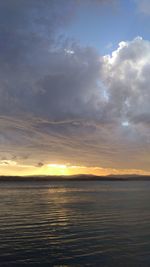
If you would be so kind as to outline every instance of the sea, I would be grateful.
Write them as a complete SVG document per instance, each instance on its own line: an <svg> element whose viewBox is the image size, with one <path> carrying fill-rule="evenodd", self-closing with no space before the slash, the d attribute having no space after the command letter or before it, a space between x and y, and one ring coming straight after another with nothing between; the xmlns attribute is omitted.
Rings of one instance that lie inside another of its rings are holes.
<svg viewBox="0 0 150 267"><path fill-rule="evenodd" d="M150 266L150 181L94 181L8 181L0 182L0 266L38 266L52 266L56 267L83 266L100 266L104 267L109 266L121 267L139 266L143 267Z"/></svg>

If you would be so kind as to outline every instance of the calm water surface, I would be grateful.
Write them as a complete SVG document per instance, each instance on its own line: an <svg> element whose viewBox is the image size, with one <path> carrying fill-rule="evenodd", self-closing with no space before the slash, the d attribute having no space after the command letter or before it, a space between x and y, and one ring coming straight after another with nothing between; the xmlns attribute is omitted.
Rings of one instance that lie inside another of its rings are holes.
<svg viewBox="0 0 150 267"><path fill-rule="evenodd" d="M123 182L83 181L66 181L60 182L0 182L0 266L61 266L65 267L72 266L117 266L150 266L150 182L146 181Z"/></svg>

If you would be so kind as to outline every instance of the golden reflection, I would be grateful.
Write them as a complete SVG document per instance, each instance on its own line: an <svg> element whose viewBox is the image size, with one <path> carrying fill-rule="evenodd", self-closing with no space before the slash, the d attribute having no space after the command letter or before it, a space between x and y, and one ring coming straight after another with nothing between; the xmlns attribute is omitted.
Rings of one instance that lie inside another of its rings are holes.
<svg viewBox="0 0 150 267"><path fill-rule="evenodd" d="M53 188L52 184L48 189L49 190L45 191L44 197L46 201L46 203L49 203L49 205L47 206L50 210L51 215L53 211L53 221L52 223L53 227L67 227L67 226L70 222L70 216L71 216L70 212L71 212L68 206L69 206L72 200L72 195L70 196L70 188L68 188L62 185L57 187L56 184ZM53 210L52 208L53 206Z"/></svg>

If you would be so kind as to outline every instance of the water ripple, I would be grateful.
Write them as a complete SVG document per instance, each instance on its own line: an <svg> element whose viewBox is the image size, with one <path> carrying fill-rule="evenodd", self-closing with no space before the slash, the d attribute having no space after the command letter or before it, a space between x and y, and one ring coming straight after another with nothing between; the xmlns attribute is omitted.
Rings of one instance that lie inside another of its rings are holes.
<svg viewBox="0 0 150 267"><path fill-rule="evenodd" d="M61 266L65 267L72 266L150 266L150 229L149 225L150 217L150 211L149 207L150 199L150 182L100 182L96 181L90 182L65 182L28 183L1 183L0 192L0 260L1 266L24 266L28 265L35 266Z"/></svg>

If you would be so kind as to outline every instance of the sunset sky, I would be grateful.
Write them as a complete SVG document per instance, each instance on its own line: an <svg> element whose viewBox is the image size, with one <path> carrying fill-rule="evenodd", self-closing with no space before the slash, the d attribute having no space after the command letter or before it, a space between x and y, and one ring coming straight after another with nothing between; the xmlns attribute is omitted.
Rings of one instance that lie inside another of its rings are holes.
<svg viewBox="0 0 150 267"><path fill-rule="evenodd" d="M111 174L150 174L150 26L150 0L145 0L0 0L0 175L66 175L83 173L88 174L106 175Z"/></svg>

